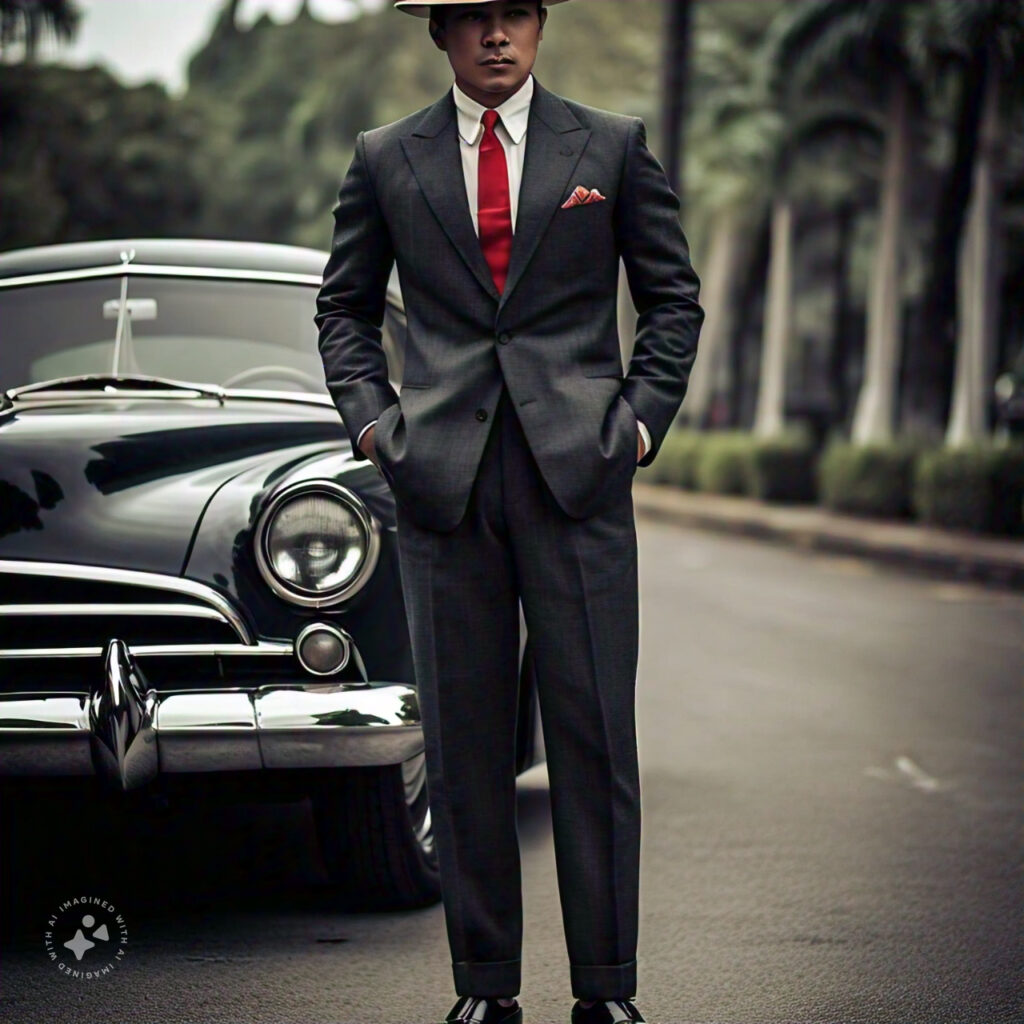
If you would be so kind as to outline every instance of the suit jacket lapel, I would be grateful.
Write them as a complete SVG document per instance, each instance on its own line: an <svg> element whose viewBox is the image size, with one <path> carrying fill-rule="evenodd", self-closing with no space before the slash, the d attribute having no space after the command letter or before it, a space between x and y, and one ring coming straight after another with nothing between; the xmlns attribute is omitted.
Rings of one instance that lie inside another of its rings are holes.
<svg viewBox="0 0 1024 1024"><path fill-rule="evenodd" d="M526 149L508 277L499 303L504 304L524 273L552 216L560 205L571 176L591 136L562 101L535 81L526 137ZM485 290L496 299L500 299L473 225L465 191L453 95L449 92L426 111L411 135L400 140L423 194L456 250Z"/></svg>
<svg viewBox="0 0 1024 1024"><path fill-rule="evenodd" d="M421 190L443 229L462 258L485 290L495 298L499 297L473 225L465 190L453 96L450 91L429 109L410 136L402 139L402 145Z"/></svg>
<svg viewBox="0 0 1024 1024"><path fill-rule="evenodd" d="M591 130L583 127L562 100L544 88L535 79L526 139L526 149L508 277L501 299L502 305L506 302L525 271L550 220L561 204L567 186L591 135Z"/></svg>

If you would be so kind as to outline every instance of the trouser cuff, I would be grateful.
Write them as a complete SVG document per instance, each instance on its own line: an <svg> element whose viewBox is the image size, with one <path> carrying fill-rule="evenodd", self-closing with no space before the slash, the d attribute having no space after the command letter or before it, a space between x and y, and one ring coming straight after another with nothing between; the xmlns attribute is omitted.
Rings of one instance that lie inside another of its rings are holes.
<svg viewBox="0 0 1024 1024"><path fill-rule="evenodd" d="M512 998L519 994L521 983L521 960L502 961L504 962L456 962L452 964L456 993L460 996L476 996L486 998Z"/></svg>
<svg viewBox="0 0 1024 1024"><path fill-rule="evenodd" d="M632 999L636 992L637 962L634 960L624 964L614 965L570 965L572 993L576 999L594 1000Z"/></svg>

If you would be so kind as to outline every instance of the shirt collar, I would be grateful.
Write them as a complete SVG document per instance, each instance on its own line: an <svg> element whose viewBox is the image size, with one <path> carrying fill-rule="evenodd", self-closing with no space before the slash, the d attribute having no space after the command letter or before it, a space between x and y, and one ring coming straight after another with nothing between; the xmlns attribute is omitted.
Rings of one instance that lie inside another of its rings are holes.
<svg viewBox="0 0 1024 1024"><path fill-rule="evenodd" d="M519 90L496 108L501 120L513 143L517 145L521 142L526 132L530 105L534 91L534 79L531 73ZM475 145L481 134L483 113L488 109L471 98L460 89L457 84L453 84L453 97L457 110L458 128L461 138L469 145Z"/></svg>

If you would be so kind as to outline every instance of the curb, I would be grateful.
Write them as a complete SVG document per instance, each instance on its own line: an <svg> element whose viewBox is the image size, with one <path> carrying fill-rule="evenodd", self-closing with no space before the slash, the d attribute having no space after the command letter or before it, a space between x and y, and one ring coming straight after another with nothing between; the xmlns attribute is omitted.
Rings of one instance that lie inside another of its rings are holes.
<svg viewBox="0 0 1024 1024"><path fill-rule="evenodd" d="M832 513L817 507L772 504L753 499L688 492L666 485L656 485L634 482L633 492L636 511L646 517L694 527L784 543L803 549L859 556L898 567L949 579L973 581L1024 591L1024 542L1013 539L991 538L954 530Z"/></svg>

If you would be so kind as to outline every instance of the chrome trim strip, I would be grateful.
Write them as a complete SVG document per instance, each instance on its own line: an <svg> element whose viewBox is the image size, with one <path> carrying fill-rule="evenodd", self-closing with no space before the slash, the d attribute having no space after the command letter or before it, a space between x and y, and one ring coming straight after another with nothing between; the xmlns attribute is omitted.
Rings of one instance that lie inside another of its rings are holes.
<svg viewBox="0 0 1024 1024"><path fill-rule="evenodd" d="M277 401L325 406L331 408L335 408L335 403L329 395L310 392L290 392L255 389L225 389L224 394L225 398L234 399L264 401Z"/></svg>
<svg viewBox="0 0 1024 1024"><path fill-rule="evenodd" d="M99 603L95 604L77 603L40 603L36 604L0 605L0 617L41 616L45 615L78 616L124 615L146 617L172 617L205 619L229 624L222 612L215 608L205 606L169 603L155 604Z"/></svg>
<svg viewBox="0 0 1024 1024"><path fill-rule="evenodd" d="M311 285L319 286L322 282L322 276L279 271L231 268L194 267L174 265L154 265L129 263L47 272L0 279L0 289L14 287L111 277L122 275L194 278L249 281L262 281L268 283Z"/></svg>
<svg viewBox="0 0 1024 1024"><path fill-rule="evenodd" d="M215 655L226 656L279 656L292 655L294 651L292 642L259 641L250 645L191 644L187 645L139 645L133 648L133 653L139 656Z"/></svg>
<svg viewBox="0 0 1024 1024"><path fill-rule="evenodd" d="M420 717L416 688L405 684L392 683L375 685L321 684L272 685L259 688L252 694L257 726L261 731L277 731L297 729L328 730L339 728L402 726L419 723Z"/></svg>
<svg viewBox="0 0 1024 1024"><path fill-rule="evenodd" d="M17 728L21 731L87 734L89 730L89 695L82 693L57 693L50 695L16 694L0 695L0 732Z"/></svg>
<svg viewBox="0 0 1024 1024"><path fill-rule="evenodd" d="M137 657L152 656L194 656L198 655L239 656L282 656L294 654L292 642L260 641L250 645L206 644L157 645L139 645L132 647L132 654ZM103 655L104 647L88 647L0 649L0 658L89 658Z"/></svg>
<svg viewBox="0 0 1024 1024"><path fill-rule="evenodd" d="M116 695L127 718L116 718L125 728L114 732L114 748L125 752L118 762L128 773L113 773L114 784L136 783L158 771L174 773L272 768L331 767L401 763L423 751L423 737L415 688L403 683L273 685L251 691L141 692L141 677L125 645L112 644L101 689L123 681L126 667L138 701L133 703L118 689L108 694L112 706ZM89 694L0 694L0 775L94 775L99 767L93 760L98 739L90 724L103 719Z"/></svg>
<svg viewBox="0 0 1024 1024"><path fill-rule="evenodd" d="M0 649L0 658L38 658L43 657L50 658L54 657L69 658L98 657L104 653L104 648L98 647L91 647L40 648Z"/></svg>
<svg viewBox="0 0 1024 1024"><path fill-rule="evenodd" d="M78 403L84 400L97 402L148 399L194 401L202 399L212 399L223 403L228 400L268 402L281 402L334 408L334 402L329 396L310 392L286 392L237 389L225 390L218 394L212 392L213 385L198 385L186 390L160 391L154 390L134 391L122 390L112 391L60 390L49 391L43 390L25 393L17 389L1 394L17 397L19 408L29 407L33 402L48 403Z"/></svg>
<svg viewBox="0 0 1024 1024"><path fill-rule="evenodd" d="M134 391L120 390L111 392L63 390L30 392L16 395L19 408L30 407L33 402L49 404L90 402L136 400L145 399L195 401L205 399L218 401L222 404L228 400L250 401L301 404L329 408L334 408L334 402L329 396L308 392L283 392L234 389L224 391L219 395L211 392L213 385L198 385L194 388L186 390L160 391L154 390ZM0 392L0 398L14 391L6 393Z"/></svg>
<svg viewBox="0 0 1024 1024"><path fill-rule="evenodd" d="M53 403L58 402L79 401L83 399L117 401L146 399L194 401L200 399L217 401L223 404L223 396L218 396L199 386L183 390L135 390L120 389L110 392L52 390L54 391L41 390L22 397L12 392L8 393L10 397L19 399L19 404L26 401Z"/></svg>
<svg viewBox="0 0 1024 1024"><path fill-rule="evenodd" d="M28 398L37 398L49 401L58 400L63 397L102 396L109 398L135 398L149 396L161 398L184 396L190 398L194 395L212 398L223 404L226 392L218 385L137 374L84 374L60 377L8 389L5 393L9 399L22 401ZM133 390L132 385L140 385L146 383L169 385L166 389L142 387ZM65 388L61 385L75 385L90 384L90 388L69 387ZM129 386L120 388L121 382Z"/></svg>
<svg viewBox="0 0 1024 1024"><path fill-rule="evenodd" d="M161 771L167 773L181 773L200 770L238 771L259 770L263 767L251 694L244 691L213 693L173 693L160 696L157 711L157 734Z"/></svg>
<svg viewBox="0 0 1024 1024"><path fill-rule="evenodd" d="M253 732L257 726L251 693L241 690L224 692L173 692L161 695L157 720L158 730L164 733L175 731L204 730L242 730Z"/></svg>
<svg viewBox="0 0 1024 1024"><path fill-rule="evenodd" d="M0 573L84 580L92 582L108 582L154 589L185 595L213 606L223 615L225 621L232 627L243 644L252 645L256 642L241 616L224 596L205 584L183 578L142 571L76 564L10 560L0 560Z"/></svg>
<svg viewBox="0 0 1024 1024"><path fill-rule="evenodd" d="M275 594L290 603L304 607L317 609L334 606L349 598L364 586L376 568L381 546L379 522L352 491L330 479L312 479L297 481L278 490L269 500L258 517L253 534L253 546L258 569L265 582ZM273 571L270 559L265 549L268 527L274 515L287 500L302 494L327 493L338 498L352 511L364 532L367 544L359 569L349 582L327 594L315 594L308 591L302 592L282 581Z"/></svg>

